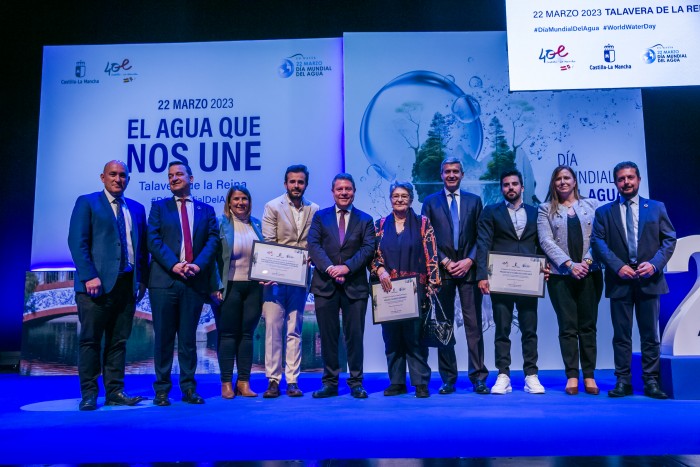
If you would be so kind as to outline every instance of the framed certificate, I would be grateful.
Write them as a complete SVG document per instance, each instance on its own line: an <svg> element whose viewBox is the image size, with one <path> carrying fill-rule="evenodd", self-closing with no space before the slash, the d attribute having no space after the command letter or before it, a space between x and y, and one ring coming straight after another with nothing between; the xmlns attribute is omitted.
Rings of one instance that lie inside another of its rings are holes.
<svg viewBox="0 0 700 467"><path fill-rule="evenodd" d="M372 298L373 324L419 318L420 314L417 281L418 280L416 276L392 279L392 290L389 292L384 292L380 283L372 283Z"/></svg>
<svg viewBox="0 0 700 467"><path fill-rule="evenodd" d="M273 243L254 241L250 261L249 280L272 281L282 284L303 287L307 287L309 257L306 249L299 248Z"/></svg>
<svg viewBox="0 0 700 467"><path fill-rule="evenodd" d="M527 255L511 253L505 253L490 251L488 257L488 280L491 293L498 293L529 296L544 297L544 272L546 257L539 255Z"/></svg>

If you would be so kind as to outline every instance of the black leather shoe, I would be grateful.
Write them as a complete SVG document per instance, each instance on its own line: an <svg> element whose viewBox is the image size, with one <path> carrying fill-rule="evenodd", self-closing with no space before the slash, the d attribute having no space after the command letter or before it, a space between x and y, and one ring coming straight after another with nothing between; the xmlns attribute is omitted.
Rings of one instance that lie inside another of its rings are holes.
<svg viewBox="0 0 700 467"><path fill-rule="evenodd" d="M361 385L351 388L351 394L353 398L362 399L368 398L368 393Z"/></svg>
<svg viewBox="0 0 700 467"><path fill-rule="evenodd" d="M191 404L204 404L205 402L203 398L193 389L187 389L183 395L182 401Z"/></svg>
<svg viewBox="0 0 700 467"><path fill-rule="evenodd" d="M618 398L628 396L633 394L633 388L631 384L627 384L619 381L616 384L614 389L608 391L608 397Z"/></svg>
<svg viewBox="0 0 700 467"><path fill-rule="evenodd" d="M301 397L303 396L303 392L301 391L296 383L289 383L291 384L287 384L286 394L290 397Z"/></svg>
<svg viewBox="0 0 700 467"><path fill-rule="evenodd" d="M277 381L271 380L270 379L267 390L263 393L263 398L276 398L280 396L279 384Z"/></svg>
<svg viewBox="0 0 700 467"><path fill-rule="evenodd" d="M79 411L93 411L97 409L97 395L93 394L90 394L83 397L82 398L79 404Z"/></svg>
<svg viewBox="0 0 700 467"><path fill-rule="evenodd" d="M450 394L455 392L455 389L454 384L450 383L445 383L440 387L439 391L439 394Z"/></svg>
<svg viewBox="0 0 700 467"><path fill-rule="evenodd" d="M158 391L153 401L153 404L157 406L167 406L171 405L171 403L168 396L168 392L164 391Z"/></svg>
<svg viewBox="0 0 700 467"><path fill-rule="evenodd" d="M478 380L474 383L473 388L474 392L478 394L490 394L490 389L486 386L485 382L481 380Z"/></svg>
<svg viewBox="0 0 700 467"><path fill-rule="evenodd" d="M125 392L117 392L119 393L110 394L106 396L106 406L133 406L137 404L144 399L140 396L132 397L128 396Z"/></svg>
<svg viewBox="0 0 700 467"><path fill-rule="evenodd" d="M337 387L327 385L323 385L321 389L312 393L312 398L324 398L333 397L338 395L338 391Z"/></svg>
<svg viewBox="0 0 700 467"><path fill-rule="evenodd" d="M655 381L649 381L645 383L644 392L645 396L657 399L668 399L668 395L660 389L658 383Z"/></svg>
<svg viewBox="0 0 700 467"><path fill-rule="evenodd" d="M418 385L416 386L415 397L418 398L428 398L430 395L427 385Z"/></svg>
<svg viewBox="0 0 700 467"><path fill-rule="evenodd" d="M407 392L407 388L405 384L391 384L390 386L386 388L383 392L384 396L395 396L408 393Z"/></svg>

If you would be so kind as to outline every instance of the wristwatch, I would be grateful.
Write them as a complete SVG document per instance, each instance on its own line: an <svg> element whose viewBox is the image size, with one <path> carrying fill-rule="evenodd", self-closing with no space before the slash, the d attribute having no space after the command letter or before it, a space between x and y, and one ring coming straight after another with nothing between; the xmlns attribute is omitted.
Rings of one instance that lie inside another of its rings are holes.
<svg viewBox="0 0 700 467"><path fill-rule="evenodd" d="M593 260L590 258L586 258L585 257L584 262L589 266L593 264Z"/></svg>

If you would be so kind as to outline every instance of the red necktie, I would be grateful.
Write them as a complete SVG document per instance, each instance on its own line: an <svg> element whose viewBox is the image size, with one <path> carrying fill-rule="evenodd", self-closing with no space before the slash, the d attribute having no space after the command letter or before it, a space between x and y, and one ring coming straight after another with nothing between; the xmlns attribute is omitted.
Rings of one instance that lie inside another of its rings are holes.
<svg viewBox="0 0 700 467"><path fill-rule="evenodd" d="M345 215L347 214L347 210L340 210L339 231L339 238L341 247L344 242L345 236L345 226L346 228Z"/></svg>
<svg viewBox="0 0 700 467"><path fill-rule="evenodd" d="M183 198L180 199L181 205L180 211L181 213L181 221L183 233L185 252L185 259L187 263L193 262L194 258L193 256L192 241L188 214L186 205L187 199Z"/></svg>

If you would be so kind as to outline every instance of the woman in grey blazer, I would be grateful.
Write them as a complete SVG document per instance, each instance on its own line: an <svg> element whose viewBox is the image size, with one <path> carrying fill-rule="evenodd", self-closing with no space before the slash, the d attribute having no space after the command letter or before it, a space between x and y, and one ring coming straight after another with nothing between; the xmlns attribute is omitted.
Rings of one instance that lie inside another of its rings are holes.
<svg viewBox="0 0 700 467"><path fill-rule="evenodd" d="M590 249L590 239L595 211L598 205L595 199L581 198L575 172L571 167L562 165L554 168L546 201L539 206L538 219L538 233L541 245L550 262L551 274L547 285L550 297L557 316L559 331L559 340L567 378L565 392L570 395L578 394L579 380L579 357L584 379L585 393L596 395L600 393L594 378L594 373L597 355L597 327L598 305L602 294L603 280L599 265L593 261Z"/></svg>
<svg viewBox="0 0 700 467"><path fill-rule="evenodd" d="M226 399L233 399L237 394L247 397L257 397L249 385L253 353L253 335L261 317L262 309L262 294L263 286L257 281L248 280L249 263L254 240L263 240L260 220L250 216L252 205L252 198L248 189L242 186L234 186L227 192L224 213L219 220L221 249L217 259L216 277L212 297L212 307L215 316L217 331L217 350L221 379L221 396ZM232 383L234 362L237 362L238 377L235 389Z"/></svg>

